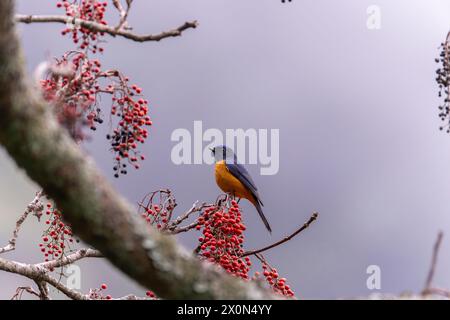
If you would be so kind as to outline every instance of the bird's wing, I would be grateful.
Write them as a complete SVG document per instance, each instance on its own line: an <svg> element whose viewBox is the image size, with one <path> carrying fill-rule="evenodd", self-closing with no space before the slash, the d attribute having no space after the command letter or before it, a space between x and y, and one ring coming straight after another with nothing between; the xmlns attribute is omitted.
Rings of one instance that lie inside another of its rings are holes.
<svg viewBox="0 0 450 320"><path fill-rule="evenodd" d="M256 186L250 175L246 169L245 167L238 163L230 163L226 162L226 166L230 173L242 183L254 196L258 202L262 203L259 197L258 191Z"/></svg>

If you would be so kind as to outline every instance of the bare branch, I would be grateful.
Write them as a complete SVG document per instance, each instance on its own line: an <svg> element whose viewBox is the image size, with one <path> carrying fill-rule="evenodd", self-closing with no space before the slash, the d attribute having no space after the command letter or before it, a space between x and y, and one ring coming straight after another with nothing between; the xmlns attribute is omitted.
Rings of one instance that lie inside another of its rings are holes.
<svg viewBox="0 0 450 320"><path fill-rule="evenodd" d="M297 235L310 226L318 217L318 213L314 212L307 222L306 222L298 229L295 232L279 241L276 242L268 246L255 250L247 251L242 254L242 257L253 255L266 251L282 244L290 240Z"/></svg>
<svg viewBox="0 0 450 320"><path fill-rule="evenodd" d="M69 288L56 279L49 274L49 270L38 265L25 264L0 258L0 270L24 276L35 281L35 282L39 284L39 290L45 290L43 286L45 282L49 284L60 291L68 297L75 300L84 300L88 297L80 293L75 290ZM41 297L42 296L42 292L38 295ZM46 291L48 296L48 290Z"/></svg>
<svg viewBox="0 0 450 320"><path fill-rule="evenodd" d="M197 206L198 202L197 200L188 211L176 218L167 228L170 232L170 233L175 234L188 231L189 230L195 228L198 224L198 222L194 222L184 227L178 227L181 223L189 218L193 213L200 212L204 209L210 207L215 206L212 204L203 203Z"/></svg>
<svg viewBox="0 0 450 320"><path fill-rule="evenodd" d="M158 41L168 38L181 36L184 31L188 29L195 29L198 25L198 21L193 21L187 22L174 29L155 34L139 35L123 29L124 28L119 29L91 21L88 21L76 18L60 15L23 15L19 14L15 16L16 21L28 24L33 23L55 23L70 24L84 28L93 31L106 33L114 37L118 36L126 38L137 42Z"/></svg>
<svg viewBox="0 0 450 320"><path fill-rule="evenodd" d="M118 26L117 24L116 30L125 29L129 30L130 28L128 25L127 20L131 7L133 0L126 0L126 4L127 4L126 8L123 7L121 1L119 0L112 0L113 5L115 6L118 11L120 16L120 20Z"/></svg>
<svg viewBox="0 0 450 320"><path fill-rule="evenodd" d="M422 294L429 294L432 290L432 284L437 264L439 252L443 237L443 233L441 230L438 234L435 244L434 243L432 258L430 267L425 285L424 290L423 288Z"/></svg>
<svg viewBox="0 0 450 320"><path fill-rule="evenodd" d="M42 300L51 300L49 293L49 289L47 283L44 281L36 281L37 287L38 285L39 293L39 298Z"/></svg>
<svg viewBox="0 0 450 320"><path fill-rule="evenodd" d="M17 288L15 294L12 296L11 300L21 300L23 293L26 292L32 295L34 295L40 298L40 293L36 291L30 286L22 286Z"/></svg>
<svg viewBox="0 0 450 320"><path fill-rule="evenodd" d="M177 234L181 233L186 232L195 228L199 225L199 222L197 221L194 222L188 225L181 227L176 227L170 231L168 232L171 234Z"/></svg>
<svg viewBox="0 0 450 320"><path fill-rule="evenodd" d="M94 257L103 257L101 253L102 252L96 251L98 250L91 249L87 248L89 249L80 249L71 254L68 255L51 261L41 263L36 265L36 266L45 268L51 270L55 268L62 267L68 265L85 258Z"/></svg>
<svg viewBox="0 0 450 320"><path fill-rule="evenodd" d="M26 219L31 213L35 213L38 218L42 215L43 206L40 200L43 195L43 191L38 191L35 197L31 203L27 207L25 211L16 222L16 226L13 232L13 236L9 241L8 245L0 249L0 254L15 250L16 243L20 229L23 223Z"/></svg>

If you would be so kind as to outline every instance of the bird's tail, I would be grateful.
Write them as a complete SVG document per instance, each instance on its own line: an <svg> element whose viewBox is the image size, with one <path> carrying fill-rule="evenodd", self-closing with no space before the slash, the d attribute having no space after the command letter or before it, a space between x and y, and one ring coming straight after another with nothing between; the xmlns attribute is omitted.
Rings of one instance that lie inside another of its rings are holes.
<svg viewBox="0 0 450 320"><path fill-rule="evenodd" d="M255 206L259 214L259 215L270 234L272 231L267 219L266 218L263 212L261 204L259 200L257 198L256 201L254 203Z"/></svg>

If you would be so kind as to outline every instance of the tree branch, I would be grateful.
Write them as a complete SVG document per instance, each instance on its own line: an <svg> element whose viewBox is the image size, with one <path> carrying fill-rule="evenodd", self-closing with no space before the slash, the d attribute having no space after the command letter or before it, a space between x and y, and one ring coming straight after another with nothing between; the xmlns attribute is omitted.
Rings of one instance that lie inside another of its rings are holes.
<svg viewBox="0 0 450 320"><path fill-rule="evenodd" d="M159 41L168 38L181 36L184 31L188 29L195 29L198 25L198 21L193 21L187 22L174 29L155 34L139 35L131 32L122 28L117 28L91 21L88 21L72 17L61 15L26 15L18 14L14 17L16 21L28 24L33 23L52 23L71 24L77 27L81 27L93 31L106 33L114 37L118 36L138 42Z"/></svg>
<svg viewBox="0 0 450 320"><path fill-rule="evenodd" d="M98 250L91 249L87 248L89 249L80 249L71 254L68 255L54 260L37 264L37 266L47 268L45 269L53 270L51 269L62 267L71 264L84 258L95 257L103 257L101 253L102 252L96 251Z"/></svg>
<svg viewBox="0 0 450 320"><path fill-rule="evenodd" d="M438 234L436 241L433 248L432 258L430 267L425 285L424 290L423 288L422 294L426 294L433 293L434 289L433 290L432 284L437 264L439 252L443 237L443 233L441 230ZM437 290L441 292L444 290Z"/></svg>
<svg viewBox="0 0 450 320"><path fill-rule="evenodd" d="M201 212L203 209L214 206L213 204L202 203L201 205L197 205L198 201L196 201L189 210L188 210L183 214L179 216L171 223L168 225L167 230L172 234L176 234L189 231L190 230L194 228L199 224L197 220L185 226L182 227L178 226L184 221L188 219L191 215L192 214L196 212Z"/></svg>
<svg viewBox="0 0 450 320"><path fill-rule="evenodd" d="M48 297L48 291L45 286L45 282L49 284L60 291L68 297L75 300L86 300L87 296L67 287L58 280L48 274L48 270L38 265L25 264L0 258L0 270L16 274L18 274L33 280L37 283L40 291L40 297L43 298ZM44 293L41 291L44 290Z"/></svg>
<svg viewBox="0 0 450 320"><path fill-rule="evenodd" d="M318 217L318 213L314 212L307 222L306 222L298 229L295 232L279 241L267 246L260 249L247 251L242 254L242 257L253 255L266 251L282 244L290 240L297 235L310 226Z"/></svg>
<svg viewBox="0 0 450 320"><path fill-rule="evenodd" d="M0 112L0 141L17 164L25 170L29 177L42 186L48 196L54 200L75 233L83 240L98 249L109 261L143 286L154 291L160 298L175 299L267 299L276 298L274 295L252 283L242 281L225 273L216 266L200 261L178 245L174 237L165 235L146 225L135 213L131 205L115 191L94 165L92 160L82 152L66 131L58 123L47 105L41 101L27 84L24 73L23 61L19 43L14 29L13 0L1 0L0 5ZM74 294L64 288L60 289L48 274L43 280L56 287L68 295ZM11 262L0 260L6 267L11 266ZM192 24L178 30L176 34L193 25ZM23 268L22 273L28 274L29 270ZM82 298L81 294L72 298Z"/></svg>
<svg viewBox="0 0 450 320"><path fill-rule="evenodd" d="M126 3L127 4L126 9L122 6L122 4L120 0L112 0L113 5L115 6L119 13L120 19L119 23L116 28L116 30L123 29L121 28L128 29L127 23L127 19L130 11L133 0L127 0Z"/></svg>
<svg viewBox="0 0 450 320"><path fill-rule="evenodd" d="M28 216L30 214L34 212L39 218L42 213L43 207L40 200L43 195L43 191L38 191L35 197L31 203L27 207L25 211L16 222L16 226L13 232L13 236L5 247L0 248L0 254L12 251L15 249L18 236L21 226Z"/></svg>
<svg viewBox="0 0 450 320"><path fill-rule="evenodd" d="M34 295L40 298L40 293L34 290L32 287L28 286L22 286L17 288L15 293L12 297L11 300L21 300L23 293L26 292L32 295Z"/></svg>
<svg viewBox="0 0 450 320"><path fill-rule="evenodd" d="M49 291L47 283L44 281L36 281L36 284L39 290L39 298L42 300L51 300L49 293Z"/></svg>

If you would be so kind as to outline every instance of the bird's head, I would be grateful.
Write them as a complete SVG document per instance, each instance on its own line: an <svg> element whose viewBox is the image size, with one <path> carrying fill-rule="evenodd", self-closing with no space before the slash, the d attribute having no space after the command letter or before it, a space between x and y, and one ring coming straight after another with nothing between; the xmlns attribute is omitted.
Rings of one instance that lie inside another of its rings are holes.
<svg viewBox="0 0 450 320"><path fill-rule="evenodd" d="M233 162L237 161L236 160L236 156L231 148L228 147L224 145L220 146L217 146L213 148L210 148L211 151L214 157L216 162L222 161L223 160Z"/></svg>

